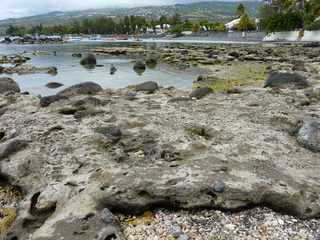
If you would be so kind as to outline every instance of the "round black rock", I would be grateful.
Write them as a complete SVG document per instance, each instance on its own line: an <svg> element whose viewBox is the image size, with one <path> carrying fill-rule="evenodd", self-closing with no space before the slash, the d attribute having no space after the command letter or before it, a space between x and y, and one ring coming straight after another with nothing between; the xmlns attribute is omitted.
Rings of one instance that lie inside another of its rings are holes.
<svg viewBox="0 0 320 240"><path fill-rule="evenodd" d="M55 89L63 86L63 84L56 82L50 82L46 84L46 88L47 87L51 89Z"/></svg>
<svg viewBox="0 0 320 240"><path fill-rule="evenodd" d="M95 55L90 53L86 56L87 57L82 58L80 62L81 65L94 66L98 65L97 64L97 61Z"/></svg>

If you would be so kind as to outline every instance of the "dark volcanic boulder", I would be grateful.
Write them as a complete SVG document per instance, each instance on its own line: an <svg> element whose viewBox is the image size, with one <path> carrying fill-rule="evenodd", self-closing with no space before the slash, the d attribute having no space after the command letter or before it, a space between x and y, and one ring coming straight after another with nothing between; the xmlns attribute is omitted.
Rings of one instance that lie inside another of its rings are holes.
<svg viewBox="0 0 320 240"><path fill-rule="evenodd" d="M5 68L1 66L0 67L0 74L2 74L4 72Z"/></svg>
<svg viewBox="0 0 320 240"><path fill-rule="evenodd" d="M136 73L140 75L143 74L146 69L146 67L145 63L141 61L136 61L138 62L135 62L133 69Z"/></svg>
<svg viewBox="0 0 320 240"><path fill-rule="evenodd" d="M191 92L190 97L191 98L201 99L202 98L213 92L211 88L205 87L201 87L203 88L198 88Z"/></svg>
<svg viewBox="0 0 320 240"><path fill-rule="evenodd" d="M98 63L97 62L95 55L90 53L91 54L89 54L85 57L81 59L80 63L81 65L94 66Z"/></svg>
<svg viewBox="0 0 320 240"><path fill-rule="evenodd" d="M137 61L136 63L135 61L134 68L134 69L138 69L145 70L146 68L145 62L144 64L142 61Z"/></svg>
<svg viewBox="0 0 320 240"><path fill-rule="evenodd" d="M272 73L268 79L266 81L264 87L279 88L299 88L297 89L305 88L310 86L310 84L305 77L300 75L296 73Z"/></svg>
<svg viewBox="0 0 320 240"><path fill-rule="evenodd" d="M19 86L13 79L4 77L5 78L0 78L0 94L7 92L20 92L20 90Z"/></svg>
<svg viewBox="0 0 320 240"><path fill-rule="evenodd" d="M65 89L65 90L59 92L57 95L61 96L65 96L67 97L77 95L88 95L95 94L102 91L103 90L101 86L93 82L86 82L78 84L77 84Z"/></svg>
<svg viewBox="0 0 320 240"><path fill-rule="evenodd" d="M159 89L159 87L157 83L152 81L147 81L149 82L146 82L136 85L135 88L136 91L141 91L150 93L154 93L155 91Z"/></svg>
<svg viewBox="0 0 320 240"><path fill-rule="evenodd" d="M300 144L306 148L312 151L316 152L320 152L320 121L305 121L302 126L298 132L297 139Z"/></svg>
<svg viewBox="0 0 320 240"><path fill-rule="evenodd" d="M53 89L58 88L62 86L63 86L63 84L56 82L50 82L46 84L46 87Z"/></svg>
<svg viewBox="0 0 320 240"><path fill-rule="evenodd" d="M58 95L52 95L54 96L49 96L41 97L40 100L40 106L43 107L47 107L51 104L58 101L68 99L67 97Z"/></svg>

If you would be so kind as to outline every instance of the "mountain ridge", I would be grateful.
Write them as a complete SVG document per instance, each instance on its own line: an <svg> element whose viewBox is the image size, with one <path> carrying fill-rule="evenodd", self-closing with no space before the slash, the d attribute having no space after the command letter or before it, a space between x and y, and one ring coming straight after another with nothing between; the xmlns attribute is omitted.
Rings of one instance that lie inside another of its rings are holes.
<svg viewBox="0 0 320 240"><path fill-rule="evenodd" d="M0 20L0 32L4 33L6 28L10 25L28 26L28 27L40 24L47 25L62 24L87 18L103 16L114 17L121 17L129 15L137 15L149 18L154 18L163 15L173 15L177 13L181 15L183 18L187 18L191 20L196 20L207 19L211 21L220 21L225 22L233 18L234 18L236 8L240 1L201 1L203 2L182 3L178 3L171 5L151 6L124 8L105 8L70 11L54 11L47 13L31 16L19 18L12 18ZM251 16L256 16L261 2L259 1L241 1L246 7Z"/></svg>

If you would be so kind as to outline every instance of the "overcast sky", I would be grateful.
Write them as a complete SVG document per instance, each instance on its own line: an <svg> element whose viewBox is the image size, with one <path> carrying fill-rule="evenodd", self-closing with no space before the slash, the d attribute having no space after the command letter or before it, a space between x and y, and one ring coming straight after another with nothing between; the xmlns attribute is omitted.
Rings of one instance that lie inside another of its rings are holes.
<svg viewBox="0 0 320 240"><path fill-rule="evenodd" d="M62 10L60 11L79 10L93 8L128 6L130 7L134 6L149 5L161 5L167 3L173 3L177 0L0 0L0 19L15 17L29 16L48 12L53 11Z"/></svg>

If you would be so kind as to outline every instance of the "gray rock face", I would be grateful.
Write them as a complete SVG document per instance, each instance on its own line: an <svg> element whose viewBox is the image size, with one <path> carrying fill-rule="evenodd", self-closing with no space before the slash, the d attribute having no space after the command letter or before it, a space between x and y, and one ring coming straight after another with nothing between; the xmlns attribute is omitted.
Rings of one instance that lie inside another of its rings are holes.
<svg viewBox="0 0 320 240"><path fill-rule="evenodd" d="M152 81L147 81L149 82L146 82L136 85L135 88L136 91L141 91L149 93L154 93L157 89L158 91L159 87L157 83Z"/></svg>
<svg viewBox="0 0 320 240"><path fill-rule="evenodd" d="M78 84L77 84L67 88L64 90L61 91L56 95L69 97L71 96L80 95L93 95L98 93L102 91L103 90L101 86L93 82L86 82Z"/></svg>
<svg viewBox="0 0 320 240"><path fill-rule="evenodd" d="M306 78L296 73L272 73L268 79L266 80L265 85L264 87L279 88L296 88L300 89L309 87L310 85Z"/></svg>
<svg viewBox="0 0 320 240"><path fill-rule="evenodd" d="M189 96L191 97L189 98L193 98L200 99L208 95L213 92L211 88L205 87L201 87L203 88L198 88L192 91Z"/></svg>
<svg viewBox="0 0 320 240"><path fill-rule="evenodd" d="M1 159L6 158L24 148L28 145L28 142L24 140L16 139L12 139L14 140L10 140L0 145L0 160L3 160Z"/></svg>
<svg viewBox="0 0 320 240"><path fill-rule="evenodd" d="M65 96L59 95L51 95L53 96L49 96L41 97L40 100L40 106L43 107L47 107L51 104L55 102L57 102L61 100L64 100L69 99Z"/></svg>
<svg viewBox="0 0 320 240"><path fill-rule="evenodd" d="M320 152L320 121L306 121L302 126L299 131L298 134L297 139L300 144L306 148L311 150L312 151L316 152Z"/></svg>
<svg viewBox="0 0 320 240"><path fill-rule="evenodd" d="M0 78L0 94L2 94L6 92L20 92L20 90L19 86L13 79L9 78Z"/></svg>
<svg viewBox="0 0 320 240"><path fill-rule="evenodd" d="M96 58L94 54L89 53L87 56L81 59L80 64L83 65L92 66L90 65L94 66L98 63L97 62Z"/></svg>

